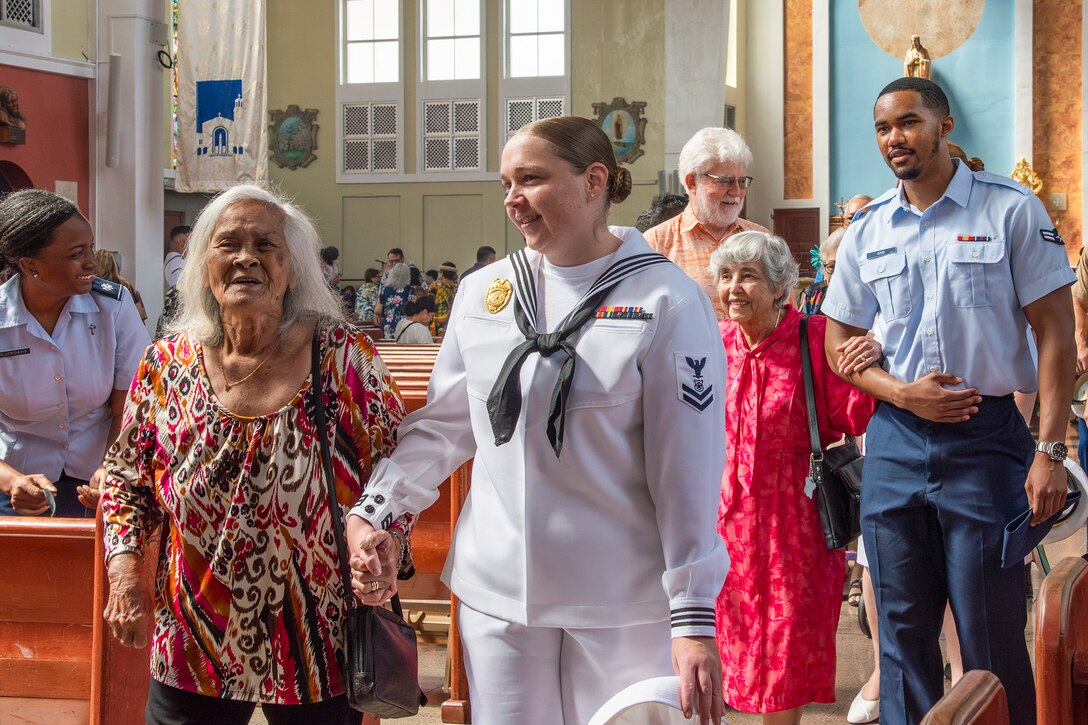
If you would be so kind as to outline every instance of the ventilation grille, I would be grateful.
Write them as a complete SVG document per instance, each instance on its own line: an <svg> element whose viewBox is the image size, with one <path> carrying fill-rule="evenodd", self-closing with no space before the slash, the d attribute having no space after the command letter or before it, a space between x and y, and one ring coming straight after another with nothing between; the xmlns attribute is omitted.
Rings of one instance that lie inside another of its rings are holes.
<svg viewBox="0 0 1088 725"><path fill-rule="evenodd" d="M455 171L478 170L482 167L481 115L482 105L480 99L460 100L425 101L423 105L423 167L424 171Z"/></svg>
<svg viewBox="0 0 1088 725"><path fill-rule="evenodd" d="M524 126L534 121L564 115L565 99L561 98L529 98L507 99L506 104L507 111L506 116L505 130L507 138Z"/></svg>
<svg viewBox="0 0 1088 725"><path fill-rule="evenodd" d="M40 29L38 6L39 0L0 0L0 23L35 29Z"/></svg>
<svg viewBox="0 0 1088 725"><path fill-rule="evenodd" d="M343 148L343 169L344 173L395 172L399 170L399 136L396 104L382 103L347 104L343 108L344 143Z"/></svg>

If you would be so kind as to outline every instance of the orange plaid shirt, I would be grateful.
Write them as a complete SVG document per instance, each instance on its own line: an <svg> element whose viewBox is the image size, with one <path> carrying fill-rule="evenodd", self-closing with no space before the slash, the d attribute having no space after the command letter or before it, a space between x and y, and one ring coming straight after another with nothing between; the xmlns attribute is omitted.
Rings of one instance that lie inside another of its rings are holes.
<svg viewBox="0 0 1088 725"><path fill-rule="evenodd" d="M646 231L644 236L651 247L671 260L693 279L701 285L711 300L718 319L725 319L725 311L720 302L713 276L709 270L710 256L722 241L742 231L754 231L769 232L765 227L741 218L737 220L719 240L697 219L689 204L681 214Z"/></svg>

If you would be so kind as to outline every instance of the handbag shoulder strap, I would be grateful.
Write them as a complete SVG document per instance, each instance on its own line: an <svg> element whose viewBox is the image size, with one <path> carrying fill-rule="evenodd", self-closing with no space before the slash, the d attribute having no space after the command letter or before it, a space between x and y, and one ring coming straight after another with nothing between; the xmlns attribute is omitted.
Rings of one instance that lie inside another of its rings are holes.
<svg viewBox="0 0 1088 725"><path fill-rule="evenodd" d="M332 465L332 460L328 438L328 427L325 414L323 382L324 377L320 365L320 331L321 327L320 322L315 329L311 348L312 401L321 454L327 500L336 542L345 603L348 609L355 607L356 603L351 584L351 579L344 527L340 509L336 496ZM398 595L394 595L391 601L393 609L399 616L403 616Z"/></svg>
<svg viewBox="0 0 1088 725"><path fill-rule="evenodd" d="M810 443L812 455L818 460L822 460L822 448L820 444L813 380L812 364L808 341L808 331L807 324L809 316L803 315L799 325L803 380L804 386Z"/></svg>

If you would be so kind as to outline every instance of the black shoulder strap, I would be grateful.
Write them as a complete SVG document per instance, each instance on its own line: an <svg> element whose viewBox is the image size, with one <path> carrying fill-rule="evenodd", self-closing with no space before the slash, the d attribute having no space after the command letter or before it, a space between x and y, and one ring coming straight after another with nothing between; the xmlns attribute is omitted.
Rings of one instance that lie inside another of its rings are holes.
<svg viewBox="0 0 1088 725"><path fill-rule="evenodd" d="M412 320L408 325L404 326L400 332L395 339L395 342L399 342L402 337L409 328L413 325L422 325L422 323Z"/></svg>
<svg viewBox="0 0 1088 725"><path fill-rule="evenodd" d="M818 460L822 460L822 450L819 439L818 420L815 399L811 356L809 350L807 324L809 316L804 314L800 322L800 341L803 377L810 442L812 455Z"/></svg>
<svg viewBox="0 0 1088 725"><path fill-rule="evenodd" d="M320 356L319 343L321 324L316 327L312 343L311 360L311 368L312 382L311 391L315 420L317 428L328 501L336 542L346 608L351 609L356 606L356 600L352 590L346 539L340 508L336 497L331 455L327 432L328 428L325 413L323 387L323 376L320 365ZM394 595L391 604L394 612L403 617L399 595Z"/></svg>

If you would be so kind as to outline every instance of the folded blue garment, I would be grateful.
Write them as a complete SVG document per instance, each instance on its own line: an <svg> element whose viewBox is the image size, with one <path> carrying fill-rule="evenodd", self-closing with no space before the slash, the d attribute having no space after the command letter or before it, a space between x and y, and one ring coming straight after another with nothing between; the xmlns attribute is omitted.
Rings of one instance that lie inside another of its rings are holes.
<svg viewBox="0 0 1088 725"><path fill-rule="evenodd" d="M1004 531L1002 554L1002 568L1009 568L1017 564L1022 564L1031 551L1040 544L1054 525L1064 517L1069 515L1081 496L1081 492L1077 490L1068 492L1065 504L1062 509L1046 520L1033 527L1029 525L1033 514L1030 508L1016 517L1007 524Z"/></svg>

